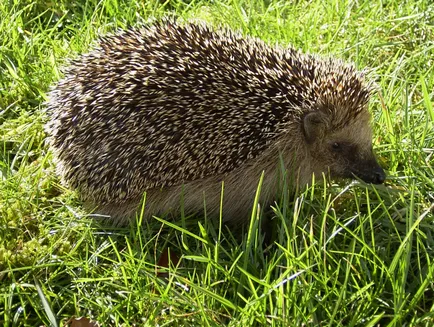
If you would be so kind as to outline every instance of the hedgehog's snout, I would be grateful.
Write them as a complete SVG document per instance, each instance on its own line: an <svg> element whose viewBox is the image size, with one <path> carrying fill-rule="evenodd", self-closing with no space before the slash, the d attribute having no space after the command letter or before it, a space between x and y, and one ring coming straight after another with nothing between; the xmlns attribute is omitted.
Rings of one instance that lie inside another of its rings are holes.
<svg viewBox="0 0 434 327"><path fill-rule="evenodd" d="M359 171L353 172L355 176L367 183L378 184L383 184L386 178L386 175L382 167L375 161L376 162L369 164L370 168L367 170L363 171Z"/></svg>

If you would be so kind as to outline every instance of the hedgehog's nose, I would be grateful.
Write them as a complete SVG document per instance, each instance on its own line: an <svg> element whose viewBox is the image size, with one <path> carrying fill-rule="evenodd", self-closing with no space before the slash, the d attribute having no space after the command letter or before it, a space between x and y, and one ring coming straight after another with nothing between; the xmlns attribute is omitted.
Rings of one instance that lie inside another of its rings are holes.
<svg viewBox="0 0 434 327"><path fill-rule="evenodd" d="M380 167L378 167L374 173L374 179L373 183L376 184L381 184L385 181L386 177L384 170Z"/></svg>

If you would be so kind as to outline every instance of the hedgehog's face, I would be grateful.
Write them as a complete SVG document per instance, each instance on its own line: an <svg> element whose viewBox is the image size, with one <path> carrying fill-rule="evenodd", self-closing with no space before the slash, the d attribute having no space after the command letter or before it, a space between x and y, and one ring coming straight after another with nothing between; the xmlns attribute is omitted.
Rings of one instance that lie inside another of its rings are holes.
<svg viewBox="0 0 434 327"><path fill-rule="evenodd" d="M344 178L352 178L357 177L367 183L382 184L385 179L385 174L383 170L376 161L372 146L372 133L369 122L369 114L361 115L356 119L347 125L338 129L332 128L327 116L323 113L319 111L315 111L306 115L303 120L303 132L311 159L312 165L312 169L315 174L328 173L333 177Z"/></svg>

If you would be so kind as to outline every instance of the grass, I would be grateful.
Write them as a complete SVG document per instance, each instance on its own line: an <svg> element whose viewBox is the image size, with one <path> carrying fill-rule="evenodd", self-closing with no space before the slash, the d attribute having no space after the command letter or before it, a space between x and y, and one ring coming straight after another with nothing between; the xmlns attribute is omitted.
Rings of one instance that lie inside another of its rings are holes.
<svg viewBox="0 0 434 327"><path fill-rule="evenodd" d="M70 317L90 317L104 325L193 326L434 326L434 108L434 7L429 0L387 1L240 1L155 1L88 0L78 1L7 0L0 3L0 325L7 326L65 325ZM60 69L69 59L87 50L98 35L169 14L189 18L202 18L213 24L223 24L272 43L291 44L306 51L339 57L355 62L358 67L370 69L381 91L371 102L376 151L389 176L386 186L375 187L354 183L318 183L292 197L288 196L275 205L272 213L275 236L274 242L264 251L259 216L254 215L244 235L237 237L216 222L184 218L174 224L158 219L137 222L126 228L111 228L82 209L75 193L61 187L54 171L51 155L45 143L43 102L49 87L61 76ZM166 247L181 258L168 268L155 266Z"/></svg>

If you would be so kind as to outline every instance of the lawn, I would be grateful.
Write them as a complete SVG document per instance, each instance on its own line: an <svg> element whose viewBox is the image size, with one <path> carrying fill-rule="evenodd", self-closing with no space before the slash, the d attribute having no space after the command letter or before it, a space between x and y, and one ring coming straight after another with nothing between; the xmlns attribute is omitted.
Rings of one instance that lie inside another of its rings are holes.
<svg viewBox="0 0 434 327"><path fill-rule="evenodd" d="M0 326L69 325L73 316L90 318L106 326L434 326L434 6L430 0L386 1L315 0L305 1L250 0L204 1L90 0L86 1L2 0L0 7ZM304 51L351 61L360 69L366 69L379 87L370 104L373 121L375 150L388 175L385 185L375 186L349 181L325 181L280 199L267 214L273 225L273 241L266 247L260 227L262 216L254 216L242 235L201 217L183 217L172 223L157 217L145 222L138 217L130 226L115 228L83 209L77 195L60 185L43 128L46 119L44 103L48 89L62 76L62 68L69 60L90 49L99 36L168 15L189 19L202 19L215 26L223 25L274 44L291 45ZM159 267L157 263L167 249L179 259Z"/></svg>

